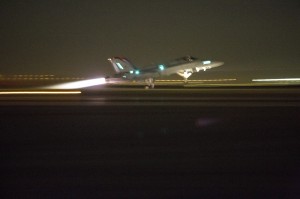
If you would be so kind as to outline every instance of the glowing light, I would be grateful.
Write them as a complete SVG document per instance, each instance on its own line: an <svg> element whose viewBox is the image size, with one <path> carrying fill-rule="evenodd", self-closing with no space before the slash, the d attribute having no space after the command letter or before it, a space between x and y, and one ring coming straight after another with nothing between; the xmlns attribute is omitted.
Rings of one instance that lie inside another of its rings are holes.
<svg viewBox="0 0 300 199"><path fill-rule="evenodd" d="M164 69L164 65L161 64L160 66L159 64L159 68L162 72Z"/></svg>
<svg viewBox="0 0 300 199"><path fill-rule="evenodd" d="M12 95L21 94L19 95L26 94L81 94L81 91L2 91L4 92L0 92L0 95Z"/></svg>
<svg viewBox="0 0 300 199"><path fill-rule="evenodd" d="M119 63L116 63L118 67L122 70L124 70L123 66Z"/></svg>
<svg viewBox="0 0 300 199"><path fill-rule="evenodd" d="M132 70L131 69L130 74L133 74L135 72Z"/></svg>
<svg viewBox="0 0 300 199"><path fill-rule="evenodd" d="M99 85L105 84L106 83L105 78L95 78L97 79L83 80L74 82L66 83L61 84L48 87L46 88L55 89L75 89L89 87Z"/></svg>
<svg viewBox="0 0 300 199"><path fill-rule="evenodd" d="M203 63L204 65L209 64L211 64L211 61L207 60L209 61L203 61Z"/></svg>
<svg viewBox="0 0 300 199"><path fill-rule="evenodd" d="M140 73L139 69L138 71L137 69L135 72L136 75L139 75Z"/></svg>
<svg viewBox="0 0 300 199"><path fill-rule="evenodd" d="M254 79L251 81L258 82L267 82L282 81L300 81L300 78L283 78L279 79Z"/></svg>

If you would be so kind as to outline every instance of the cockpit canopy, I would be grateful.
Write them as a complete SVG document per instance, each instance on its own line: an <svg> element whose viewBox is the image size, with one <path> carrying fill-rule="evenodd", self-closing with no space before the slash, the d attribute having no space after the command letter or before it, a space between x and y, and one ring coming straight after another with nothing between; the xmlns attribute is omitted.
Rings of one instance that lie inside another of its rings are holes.
<svg viewBox="0 0 300 199"><path fill-rule="evenodd" d="M182 61L189 62L196 60L197 60L197 58L187 55L188 56L181 57L175 60L177 61L181 61L182 63Z"/></svg>
<svg viewBox="0 0 300 199"><path fill-rule="evenodd" d="M193 57L188 55L188 56L181 57L176 59L171 62L165 64L165 65L170 66L176 65L179 64L183 64L189 62L191 62L197 60L197 58Z"/></svg>
<svg viewBox="0 0 300 199"><path fill-rule="evenodd" d="M188 56L183 57L183 60L191 62L192 61L197 60L197 58L193 57L188 55Z"/></svg>

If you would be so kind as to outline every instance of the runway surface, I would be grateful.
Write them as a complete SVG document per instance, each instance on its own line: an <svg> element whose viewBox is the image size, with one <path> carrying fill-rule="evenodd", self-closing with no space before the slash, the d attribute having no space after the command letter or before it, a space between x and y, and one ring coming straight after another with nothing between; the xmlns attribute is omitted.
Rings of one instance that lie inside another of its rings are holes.
<svg viewBox="0 0 300 199"><path fill-rule="evenodd" d="M194 106L204 106L209 105L214 106L218 105L231 106L251 106L255 105L260 106L271 106L275 105L294 106L298 106L300 101L300 87L285 87L279 86L281 87L232 87L220 88L216 87L212 88L187 88L157 89L151 89L147 90L142 88L103 88L93 89L71 90L38 90L34 89L20 90L4 90L0 91L0 106L13 105L62 105L66 106L77 105L83 106L90 105L96 106L117 105L138 105L147 106L158 105L171 106L175 105Z"/></svg>
<svg viewBox="0 0 300 199"><path fill-rule="evenodd" d="M1 198L155 198L159 197L170 198L295 198L299 197L300 177L299 143L300 139L300 90L294 87L281 87L283 88L187 89L159 89L155 90L127 89L82 90L80 94L57 95L10 94L0 95L0 105L1 117L0 124L1 156Z"/></svg>

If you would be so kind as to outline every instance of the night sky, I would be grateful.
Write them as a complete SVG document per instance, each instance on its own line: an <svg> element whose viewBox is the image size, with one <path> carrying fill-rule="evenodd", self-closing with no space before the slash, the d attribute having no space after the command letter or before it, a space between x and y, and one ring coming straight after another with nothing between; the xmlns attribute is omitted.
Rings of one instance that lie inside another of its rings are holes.
<svg viewBox="0 0 300 199"><path fill-rule="evenodd" d="M214 70L228 74L232 73L236 74L254 71L271 74L275 71L282 73L282 77L292 74L296 77L300 77L300 0L294 0L162 0L158 1L140 0L101 0L97 1L89 0L0 0L0 74L45 74L83 76L91 76L112 74L113 70L107 61L108 56L126 56L137 65L144 66L155 62L164 61L187 55L191 55L203 59L213 59L226 62L224 66Z"/></svg>

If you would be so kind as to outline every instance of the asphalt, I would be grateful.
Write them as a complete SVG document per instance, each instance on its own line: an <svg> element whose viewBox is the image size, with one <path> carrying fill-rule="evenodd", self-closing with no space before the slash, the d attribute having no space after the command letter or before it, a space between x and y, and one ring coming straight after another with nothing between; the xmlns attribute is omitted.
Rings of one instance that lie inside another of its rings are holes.
<svg viewBox="0 0 300 199"><path fill-rule="evenodd" d="M185 89L158 89L154 90L134 89L123 89L83 90L81 94L67 95L0 95L1 118L0 123L1 161L1 198L163 198L298 198L300 182L300 161L299 157L300 125L300 92L298 88L282 87L283 88Z"/></svg>

